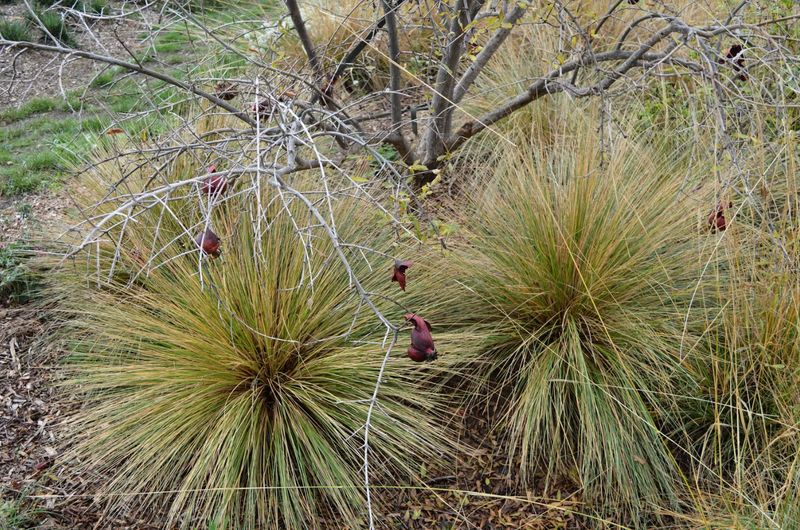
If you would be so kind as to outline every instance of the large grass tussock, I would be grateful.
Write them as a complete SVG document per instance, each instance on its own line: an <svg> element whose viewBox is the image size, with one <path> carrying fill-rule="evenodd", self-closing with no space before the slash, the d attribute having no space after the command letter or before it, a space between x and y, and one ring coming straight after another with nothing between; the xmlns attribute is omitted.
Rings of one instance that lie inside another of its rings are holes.
<svg viewBox="0 0 800 530"><path fill-rule="evenodd" d="M75 436L74 453L88 467L108 477L105 492L134 495L144 506L167 508L173 522L192 527L214 521L216 528L315 528L327 516L357 528L364 518L363 427L385 348L381 344L384 328L360 303L321 226L298 231L297 226L315 225L304 206L289 200L286 208L276 196L265 197L267 215L261 224L254 221L253 202L234 199L216 209L211 218L213 228L223 241L222 258L202 260L183 227L201 229L202 219L192 219L192 198L171 204L181 224L157 206L130 225L122 239L123 251L100 250L102 280L97 287L93 258L84 274L79 266L63 269L61 288L71 292L72 302L68 303L74 338L67 366L85 405L71 421ZM409 481L424 461L429 465L445 454L449 445L437 414L438 397L419 383L417 367L405 358L393 358L380 390L380 402L372 418L371 453L372 480L399 484ZM381 224L355 198L343 199L333 205L342 241L368 240L377 247L390 244ZM367 289L378 290L388 283L385 262L352 259L353 270ZM112 272L109 264L113 256L120 260ZM134 497L120 495L116 500L128 503Z"/></svg>

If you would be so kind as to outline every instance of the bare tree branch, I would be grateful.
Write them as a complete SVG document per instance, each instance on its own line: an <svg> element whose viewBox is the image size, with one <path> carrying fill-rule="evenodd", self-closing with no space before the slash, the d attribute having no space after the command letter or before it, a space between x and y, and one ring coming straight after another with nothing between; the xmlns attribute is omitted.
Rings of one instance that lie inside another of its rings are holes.
<svg viewBox="0 0 800 530"><path fill-rule="evenodd" d="M296 32L306 53L313 70L318 79L323 79L324 72L318 58L314 47L308 32L299 7L296 0L285 0L288 10Z"/></svg>
<svg viewBox="0 0 800 530"><path fill-rule="evenodd" d="M108 56L99 55L91 52L58 46L54 46L38 43L10 41L0 38L0 47L7 46L13 48L36 50L78 57L98 62L121 67L127 70L145 75L162 81L203 98L232 114L249 125L256 126L253 118L227 102L212 94L207 93L196 86L188 84L162 72L150 69L141 65L127 62Z"/></svg>
<svg viewBox="0 0 800 530"><path fill-rule="evenodd" d="M458 82L452 98L454 103L460 103L472 84L494 55L500 48L513 29L513 25L518 22L528 8L528 3L518 3L511 12L508 13L503 22L476 57L472 63L466 70Z"/></svg>
<svg viewBox="0 0 800 530"><path fill-rule="evenodd" d="M531 85L521 94L503 103L497 108L483 115L475 120L470 120L461 125L457 131L447 138L444 144L445 151L452 151L461 146L465 141L521 108L546 95L551 95L568 90L568 84L556 81L562 76L586 65L581 59L565 64L559 68L553 70ZM578 97L585 97L598 94L609 87L631 69L639 65L639 61L659 61L665 58L666 54L657 54L649 55L645 53L652 46L643 46L635 52L615 51L597 54L594 58L594 64L612 61L626 60L623 65L594 85L581 89L574 87L570 90L571 94Z"/></svg>
<svg viewBox="0 0 800 530"><path fill-rule="evenodd" d="M435 91L431 105L432 116L424 142L420 147L421 151L418 157L423 160L435 159L442 150L443 141L450 128L449 125L452 119L452 99L455 82L456 71L464 49L465 33L463 27L467 17L468 7L465 0L456 0L448 31L442 64L439 66L435 86Z"/></svg>
<svg viewBox="0 0 800 530"><path fill-rule="evenodd" d="M401 73L398 64L400 52L397 31L396 15L392 6L389 0L382 0L389 44L390 67L390 95L392 119L393 125L397 133L402 134L400 130L402 118L401 97L400 93Z"/></svg>

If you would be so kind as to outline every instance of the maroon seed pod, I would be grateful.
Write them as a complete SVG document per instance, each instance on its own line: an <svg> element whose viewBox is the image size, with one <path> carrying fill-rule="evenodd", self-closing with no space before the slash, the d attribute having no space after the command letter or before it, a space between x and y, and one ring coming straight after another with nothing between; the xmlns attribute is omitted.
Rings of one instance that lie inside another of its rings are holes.
<svg viewBox="0 0 800 530"><path fill-rule="evenodd" d="M195 242L200 249L206 254L216 258L220 256L221 252L220 248L221 246L221 242L218 236L208 227L204 232L197 234L195 238Z"/></svg>
<svg viewBox="0 0 800 530"><path fill-rule="evenodd" d="M423 318L413 313L405 314L405 319L413 324L413 328L411 331L411 344L407 350L407 356L416 362L432 361L438 358L438 354L435 347L431 333L431 325Z"/></svg>
<svg viewBox="0 0 800 530"><path fill-rule="evenodd" d="M406 286L406 270L413 265L413 262L406 260L395 260L392 271L392 276L391 281L399 283L400 288L404 291Z"/></svg>
<svg viewBox="0 0 800 530"><path fill-rule="evenodd" d="M222 175L210 175L202 182L202 189L205 195L214 195L214 196L223 194L227 190L228 184L228 180ZM216 165L210 165L207 173L212 174L216 172Z"/></svg>

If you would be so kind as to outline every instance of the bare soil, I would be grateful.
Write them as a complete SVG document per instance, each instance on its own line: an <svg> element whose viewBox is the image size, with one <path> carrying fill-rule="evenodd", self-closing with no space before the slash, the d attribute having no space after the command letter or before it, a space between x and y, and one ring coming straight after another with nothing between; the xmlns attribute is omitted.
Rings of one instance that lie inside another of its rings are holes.
<svg viewBox="0 0 800 530"><path fill-rule="evenodd" d="M61 453L63 442L59 425L71 405L59 395L57 366L59 353L55 344L42 338L47 336L46 310L31 305L22 307L0 309L0 425L0 497L3 501L19 503L19 510L36 513L28 527L48 529L109 528L148 530L154 527L128 514L103 515L90 496L80 496L91 489L92 477L80 477L70 473L70 466Z"/></svg>
<svg viewBox="0 0 800 530"><path fill-rule="evenodd" d="M63 212L70 204L69 199L62 194L45 192L38 194L30 194L20 197L0 198L0 248L16 241L34 239L38 238L33 234L40 234L44 227L56 227L63 216Z"/></svg>
<svg viewBox="0 0 800 530"><path fill-rule="evenodd" d="M5 49L0 48L0 110L16 107L36 97L52 97L65 94L72 90L86 88L94 77L105 68L103 64L58 54L31 50ZM130 61L129 50L134 53L142 47L139 36L146 28L145 23L134 23L128 18L118 20L98 20L89 23L91 34L73 22L69 24L79 49ZM28 10L24 4L0 5L0 19L23 20ZM143 20L158 16L143 10ZM40 35L35 29L33 35Z"/></svg>

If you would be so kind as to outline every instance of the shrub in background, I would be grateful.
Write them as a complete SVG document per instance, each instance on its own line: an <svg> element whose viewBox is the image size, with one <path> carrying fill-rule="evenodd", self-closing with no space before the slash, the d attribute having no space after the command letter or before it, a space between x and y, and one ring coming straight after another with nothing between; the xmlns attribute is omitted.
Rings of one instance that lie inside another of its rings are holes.
<svg viewBox="0 0 800 530"><path fill-rule="evenodd" d="M768 270L755 271L752 266L756 260L735 258L721 283L720 297L727 301L718 315L720 323L707 338L712 355L702 360L699 394L689 396L681 405L680 430L690 451L693 471L705 495L721 487L727 505L724 511L748 517L757 522L754 526L790 528L795 524L800 507L797 503L798 469L800 462L800 397L796 389L800 386L800 285L796 272Z"/></svg>
<svg viewBox="0 0 800 530"><path fill-rule="evenodd" d="M699 377L699 392L681 400L674 427L688 453L702 493L700 512L743 518L755 527L793 528L798 520L800 505L797 501L800 463L800 367L800 277L796 263L800 262L800 226L796 151L772 151L770 137L780 131L765 112L758 120L767 127L751 132L759 138L749 156L741 159L743 170L757 173L759 193L749 193L743 182L727 192L733 207L726 209L727 231L709 236L708 246L713 246L721 259L706 273L713 277L704 298L717 297L720 307L712 315L708 334L703 338L711 355L693 360ZM790 131L780 141L791 141L795 134Z"/></svg>
<svg viewBox="0 0 800 530"><path fill-rule="evenodd" d="M88 2L84 2L80 5L83 11L88 12L95 14L101 15L107 13L109 9L106 0L89 0Z"/></svg>
<svg viewBox="0 0 800 530"><path fill-rule="evenodd" d="M532 24L519 26L504 44L503 52L495 55L480 76L476 79L472 94L464 99L461 110L462 119L480 116L522 92L535 79L552 68L553 56L552 49L557 49L558 35L545 25ZM538 135L537 142L552 142L562 116L573 111L579 102L568 97L556 96L545 104L534 103L513 113L506 119L493 126L494 132L486 132L468 143L465 149L474 156L490 157L506 151L496 149L499 144L512 150L512 144L529 143L532 134Z"/></svg>
<svg viewBox="0 0 800 530"><path fill-rule="evenodd" d="M31 33L30 26L26 21L20 20L2 20L0 23L0 36L4 39L12 41L27 42L31 41Z"/></svg>
<svg viewBox="0 0 800 530"><path fill-rule="evenodd" d="M373 4L349 0L314 0L307 2L301 2L303 17L313 41L318 47L317 52L325 71L332 73L345 57L349 49L372 29L374 23L382 17L384 13L380 2ZM433 23L446 32L446 24L437 9L414 2L406 2L397 9L398 19L419 22L399 33L400 48L408 53L403 59L403 80L411 86L421 86L421 81L432 83L436 70L436 60L432 58L430 48L435 33L425 26ZM336 92L337 97L343 97L343 91L354 92L359 95L386 89L389 79L388 39L379 36L370 43L343 74L336 85L343 88ZM285 60L300 64L305 63L306 57L298 38L292 30L286 27L286 33L282 37L280 50L286 54Z"/></svg>
<svg viewBox="0 0 800 530"><path fill-rule="evenodd" d="M30 299L37 288L40 280L39 275L27 265L32 255L30 248L20 242L16 242L0 247L0 305L9 302L25 302Z"/></svg>
<svg viewBox="0 0 800 530"><path fill-rule="evenodd" d="M76 42L62 14L56 11L44 10L35 10L34 14L29 14L28 18L32 26L40 29L45 28L46 32L42 31L42 38L46 41L53 41L53 44L62 44L68 46L75 46Z"/></svg>

